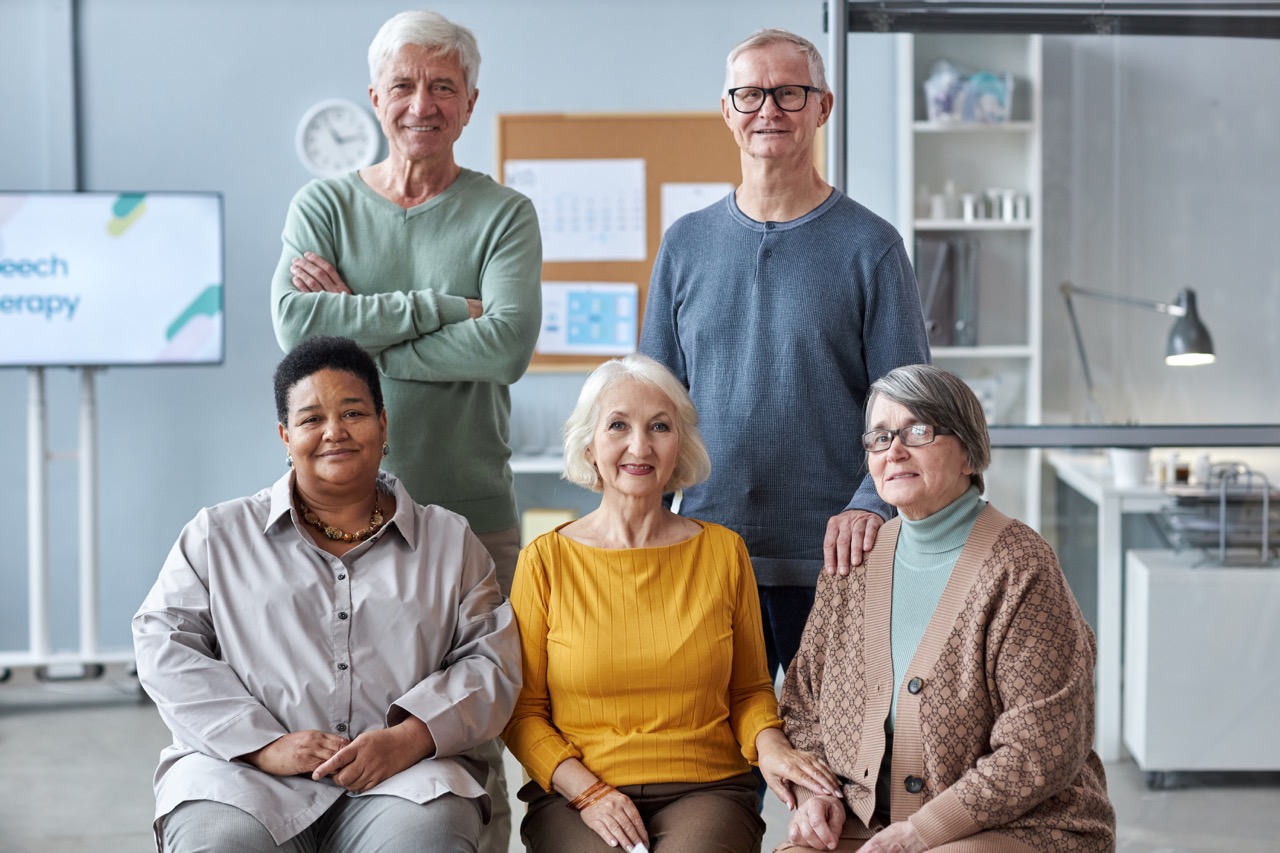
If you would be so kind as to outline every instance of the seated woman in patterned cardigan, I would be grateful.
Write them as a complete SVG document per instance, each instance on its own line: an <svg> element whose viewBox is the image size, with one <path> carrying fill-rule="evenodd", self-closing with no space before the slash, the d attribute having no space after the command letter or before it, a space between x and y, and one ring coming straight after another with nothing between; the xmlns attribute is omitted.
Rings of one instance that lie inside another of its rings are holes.
<svg viewBox="0 0 1280 853"><path fill-rule="evenodd" d="M884 526L861 571L821 577L798 655L787 672L780 707L791 744L826 761L842 782L839 797L796 791L799 802L781 850L816 849L867 853L1114 850L1114 811L1108 799L1103 766L1092 748L1095 643L1050 548L1035 532L982 501L983 473L991 458L983 408L964 381L936 367L913 364L888 373L870 388L863 445L879 496L899 510L899 517Z"/></svg>

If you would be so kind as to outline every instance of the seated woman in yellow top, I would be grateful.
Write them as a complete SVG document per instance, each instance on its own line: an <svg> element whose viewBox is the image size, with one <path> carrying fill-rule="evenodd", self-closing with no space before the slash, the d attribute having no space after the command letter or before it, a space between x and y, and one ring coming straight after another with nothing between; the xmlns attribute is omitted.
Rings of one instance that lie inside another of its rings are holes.
<svg viewBox="0 0 1280 853"><path fill-rule="evenodd" d="M520 833L529 851L600 851L644 845L654 853L758 850L763 831L751 762L757 762L769 786L790 806L788 780L818 793L838 791L836 777L812 756L793 750L780 729L775 693L767 675L757 590L744 542L727 528L682 517L664 507L662 495L706 479L711 467L688 393L667 369L643 355L606 362L590 376L564 429L565 478L602 494L600 508L533 541L520 555L512 595L524 653L524 685L503 740L534 779L519 794L530 805Z"/></svg>

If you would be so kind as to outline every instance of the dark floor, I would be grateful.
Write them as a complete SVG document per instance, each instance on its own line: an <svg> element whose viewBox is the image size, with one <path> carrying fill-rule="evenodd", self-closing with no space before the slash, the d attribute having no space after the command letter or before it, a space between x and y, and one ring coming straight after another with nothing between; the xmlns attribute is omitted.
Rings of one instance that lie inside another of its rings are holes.
<svg viewBox="0 0 1280 853"><path fill-rule="evenodd" d="M29 673L16 672L0 689L0 853L145 853L154 849L149 828L152 816L151 777L158 752L170 739L153 706L139 698L136 682L123 672L111 672L95 682L36 683ZM1119 851L1126 853L1255 853L1280 852L1280 774L1212 774L1175 779L1192 785L1176 790L1148 791L1142 773L1130 762L1107 766L1110 790L1119 818ZM785 838L787 813L772 796L764 809L768 826L764 851ZM519 769L511 766L508 777L519 779Z"/></svg>

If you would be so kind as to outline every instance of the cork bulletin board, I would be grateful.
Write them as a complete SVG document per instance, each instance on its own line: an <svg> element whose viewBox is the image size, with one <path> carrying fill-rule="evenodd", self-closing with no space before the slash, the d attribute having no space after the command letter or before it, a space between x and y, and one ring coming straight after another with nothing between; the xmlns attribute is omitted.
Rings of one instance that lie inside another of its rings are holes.
<svg viewBox="0 0 1280 853"><path fill-rule="evenodd" d="M642 259L620 260L546 260L543 266L543 282L571 282L634 283L638 288L638 330L642 321L649 280L662 235L662 188L664 184L740 183L739 148L719 112L699 113L591 114L515 114L498 116L497 154L499 180L507 183L506 164L510 161L585 160L643 160L644 229ZM536 371L588 371L611 356L575 354L552 354L535 351L530 369Z"/></svg>

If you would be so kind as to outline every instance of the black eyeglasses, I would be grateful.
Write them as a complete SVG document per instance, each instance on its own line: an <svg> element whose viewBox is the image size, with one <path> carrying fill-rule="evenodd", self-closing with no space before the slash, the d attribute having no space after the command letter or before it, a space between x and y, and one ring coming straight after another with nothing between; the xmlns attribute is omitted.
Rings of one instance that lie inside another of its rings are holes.
<svg viewBox="0 0 1280 853"><path fill-rule="evenodd" d="M771 88L753 87L738 87L729 89L728 93L735 110L741 113L754 113L762 109L766 96L772 96L777 107L783 111L796 112L804 109L807 104L807 97L810 92L817 93L823 90L815 86L799 85L785 85Z"/></svg>
<svg viewBox="0 0 1280 853"><path fill-rule="evenodd" d="M871 454L889 450L895 434L906 447L917 447L932 444L939 435L955 435L954 431L945 427L923 424L913 424L894 430L881 429L868 431L862 435L862 444L865 450Z"/></svg>

